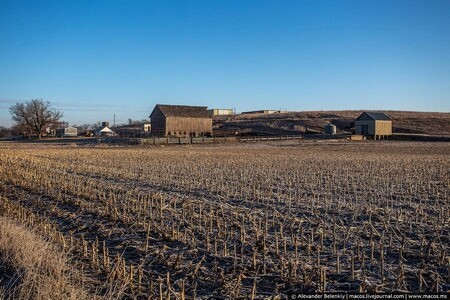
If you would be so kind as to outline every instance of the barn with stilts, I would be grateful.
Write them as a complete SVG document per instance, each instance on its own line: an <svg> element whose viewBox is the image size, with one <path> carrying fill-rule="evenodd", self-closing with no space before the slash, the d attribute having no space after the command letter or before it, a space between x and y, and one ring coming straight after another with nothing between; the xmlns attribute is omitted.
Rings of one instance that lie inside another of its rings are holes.
<svg viewBox="0 0 450 300"><path fill-rule="evenodd" d="M355 119L354 123L355 129L355 134L363 136L367 138L378 139L385 139L392 136L392 121L386 114L379 112L364 112L359 116Z"/></svg>

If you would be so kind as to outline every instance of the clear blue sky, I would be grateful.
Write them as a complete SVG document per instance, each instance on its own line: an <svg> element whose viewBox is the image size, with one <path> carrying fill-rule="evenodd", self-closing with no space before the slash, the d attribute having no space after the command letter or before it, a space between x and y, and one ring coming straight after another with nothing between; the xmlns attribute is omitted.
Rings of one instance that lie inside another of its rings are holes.
<svg viewBox="0 0 450 300"><path fill-rule="evenodd" d="M284 1L209 0L199 1L132 1L97 1L65 0L39 1L0 0L0 126L12 125L8 109L14 102L40 98L49 101L64 113L67 121L78 124L112 119L115 112L117 122L147 118L156 103L204 105L214 108L235 108L239 111L258 109L317 110L358 109L385 109L431 111L450 111L450 1L383 1L379 0L335 1L306 0Z"/></svg>

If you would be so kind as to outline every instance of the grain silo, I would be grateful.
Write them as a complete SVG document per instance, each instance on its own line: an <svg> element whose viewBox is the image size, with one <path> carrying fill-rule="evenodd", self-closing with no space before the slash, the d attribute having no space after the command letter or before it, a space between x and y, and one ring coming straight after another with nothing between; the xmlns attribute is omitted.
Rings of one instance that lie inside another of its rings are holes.
<svg viewBox="0 0 450 300"><path fill-rule="evenodd" d="M332 135L336 134L336 125L335 125L331 123L330 123L326 125L325 124L324 130L325 134Z"/></svg>

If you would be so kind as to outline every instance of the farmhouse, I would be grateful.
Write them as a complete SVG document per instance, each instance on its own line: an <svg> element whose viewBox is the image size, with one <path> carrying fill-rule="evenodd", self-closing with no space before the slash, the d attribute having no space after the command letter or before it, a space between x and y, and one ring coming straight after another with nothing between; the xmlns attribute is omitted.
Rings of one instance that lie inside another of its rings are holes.
<svg viewBox="0 0 450 300"><path fill-rule="evenodd" d="M375 139L382 139L392 135L392 120L388 116L383 113L375 112L363 112L360 116L356 118L354 122L355 128L355 134Z"/></svg>
<svg viewBox="0 0 450 300"><path fill-rule="evenodd" d="M212 115L208 112L207 107L199 106L164 105L157 104L150 115L151 123L151 132L153 136L167 136L186 137L207 136L212 134Z"/></svg>

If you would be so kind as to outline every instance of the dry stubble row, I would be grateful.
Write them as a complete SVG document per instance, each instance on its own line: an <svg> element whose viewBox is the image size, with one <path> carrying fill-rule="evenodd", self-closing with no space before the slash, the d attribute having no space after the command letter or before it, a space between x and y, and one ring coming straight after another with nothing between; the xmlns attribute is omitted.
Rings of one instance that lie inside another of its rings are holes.
<svg viewBox="0 0 450 300"><path fill-rule="evenodd" d="M235 298L253 294L270 295L301 290L443 291L449 288L449 212L448 147L444 144L406 144L378 144L283 147L260 146L123 149L32 149L2 150L0 156L1 180L4 185L2 192L13 202L18 203L53 224L64 247L79 256L86 266L86 275L110 282L111 286L94 292L101 295L116 285L128 295L144 294L150 297L175 294L187 297L217 295Z"/></svg>

